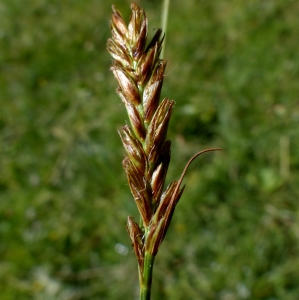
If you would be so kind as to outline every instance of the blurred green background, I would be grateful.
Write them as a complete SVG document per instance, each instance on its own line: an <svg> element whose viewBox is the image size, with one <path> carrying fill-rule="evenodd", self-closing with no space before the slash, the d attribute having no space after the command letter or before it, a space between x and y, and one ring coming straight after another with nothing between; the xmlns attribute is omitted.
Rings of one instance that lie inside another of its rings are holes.
<svg viewBox="0 0 299 300"><path fill-rule="evenodd" d="M176 104L169 131L169 137L172 141L172 159L167 182L178 178L186 162L194 153L207 147L222 147L224 151L203 155L190 167L185 180L186 190L178 206L167 236L156 259L153 283L153 299L240 300L244 299L299 300L299 151L299 42L299 2L289 0L216 1L203 0L171 0L165 57L168 62L162 95L175 100ZM125 227L127 215L138 216L121 164L124 153L117 131L128 119L123 106L115 91L117 85L109 69L112 60L106 50L112 3L116 5L127 21L130 14L129 1L111 0L32 0L28 1L4 0L0 2L0 159L0 300L31 299L51 300L104 299L138 299L137 265ZM145 9L149 20L149 37L161 25L161 1L139 0L139 4Z"/></svg>

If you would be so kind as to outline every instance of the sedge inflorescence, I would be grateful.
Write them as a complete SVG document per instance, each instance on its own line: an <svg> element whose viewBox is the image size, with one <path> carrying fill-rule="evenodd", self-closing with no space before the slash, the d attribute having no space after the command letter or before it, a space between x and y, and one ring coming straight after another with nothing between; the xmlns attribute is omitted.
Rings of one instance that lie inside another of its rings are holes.
<svg viewBox="0 0 299 300"><path fill-rule="evenodd" d="M131 192L135 200L141 219L139 225L132 217L128 217L127 227L134 251L136 255L141 273L144 267L145 253L155 256L165 236L175 209L184 189L181 185L184 174L191 161L201 153L219 149L208 149L196 154L188 163L179 181L173 180L164 191L165 180L170 160L170 153L171 143L167 138L167 129L174 105L174 101L167 98L160 101L160 97L166 63L160 56L163 39L162 30L158 29L151 41L147 43L148 22L144 10L132 2L131 6L132 14L128 26L119 12L113 6L113 13L110 25L112 36L107 43L107 48L113 59L112 71L119 85L116 91L126 108L131 125L123 126L120 135L122 142L127 154L123 161L123 166L127 176Z"/></svg>

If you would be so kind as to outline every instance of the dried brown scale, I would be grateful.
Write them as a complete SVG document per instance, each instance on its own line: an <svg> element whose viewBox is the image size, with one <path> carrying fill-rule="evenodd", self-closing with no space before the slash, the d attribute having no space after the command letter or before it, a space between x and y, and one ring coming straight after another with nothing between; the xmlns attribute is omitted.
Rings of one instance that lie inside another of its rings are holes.
<svg viewBox="0 0 299 300"><path fill-rule="evenodd" d="M116 27L123 37L124 36L125 36L127 31L127 27L120 13L116 10L114 4L112 7L113 12L112 17L111 24L114 24L118 26Z"/></svg>
<svg viewBox="0 0 299 300"><path fill-rule="evenodd" d="M149 81L146 85L144 89L143 96L144 115L145 123L149 123L158 107L160 98L160 95L163 83L164 76L164 72L166 65L164 62L160 62L154 70L154 71Z"/></svg>
<svg viewBox="0 0 299 300"><path fill-rule="evenodd" d="M126 151L130 159L142 173L147 173L148 171L148 164L147 157L140 142L134 135L129 126L123 126L122 130L122 134L120 133L119 133L123 144Z"/></svg>
<svg viewBox="0 0 299 300"><path fill-rule="evenodd" d="M143 233L139 226L138 225L133 219L132 217L128 217L127 225L127 229L132 242L132 246L134 250L136 256L138 260L138 263L141 268L143 268L144 247L143 244Z"/></svg>
<svg viewBox="0 0 299 300"><path fill-rule="evenodd" d="M161 30L158 30L152 41L148 46L146 50L139 61L136 69L138 73L142 75L143 76L139 79L142 81L138 82L141 85L148 80L148 76L152 75L150 74L152 73L146 71L154 68L156 63L160 62L159 57L161 50L162 43L163 39L160 40L162 41L159 41L161 33Z"/></svg>
<svg viewBox="0 0 299 300"><path fill-rule="evenodd" d="M152 222L154 223L158 223L160 219L168 215L165 213L169 210L174 211L176 205L179 200L182 193L184 189L184 187L180 189L176 192L176 188L178 187L178 182L174 181L172 181L168 186L165 192L162 194L160 202L158 207L153 217L152 218ZM175 198L174 199L174 200L171 199Z"/></svg>
<svg viewBox="0 0 299 300"><path fill-rule="evenodd" d="M155 205L159 204L161 195L163 191L164 184L170 160L170 145L171 145L170 141L166 141L163 148L161 152L161 162L159 162L152 175L151 183L153 192L153 201Z"/></svg>
<svg viewBox="0 0 299 300"><path fill-rule="evenodd" d="M127 156L123 161L123 166L126 172L131 192L135 200L138 209L142 218L144 225L148 226L152 215L151 198L152 191L149 183L144 176L138 169L130 159Z"/></svg>
<svg viewBox="0 0 299 300"><path fill-rule="evenodd" d="M138 7L135 3L132 3L131 6L132 13L130 22L129 22L127 34L126 35L130 44L133 56L135 59L139 58L142 54L144 46L145 46L147 33L147 19L143 10Z"/></svg>
<svg viewBox="0 0 299 300"><path fill-rule="evenodd" d="M175 102L168 99L164 99L158 107L153 117L148 129L148 133L146 137L146 151L148 154L148 160L151 165L155 166L159 158L162 147L164 146L169 120L171 116L173 106Z"/></svg>
<svg viewBox="0 0 299 300"><path fill-rule="evenodd" d="M119 84L120 90L120 91L124 96L125 99L135 105L137 105L141 103L141 101L138 88L135 83L131 76L127 74L124 70L116 66L111 68L111 69Z"/></svg>
<svg viewBox="0 0 299 300"><path fill-rule="evenodd" d="M126 172L131 192L135 200L142 222L138 225L132 217L128 218L127 227L135 254L138 260L139 268L142 275L145 253L149 253L154 256L157 254L159 247L165 236L177 204L184 190L181 186L184 175L190 163L201 153L220 149L208 149L194 155L187 164L179 180L171 182L163 193L165 180L170 160L170 141L166 140L168 126L175 102L166 98L160 102L160 96L163 83L166 62L159 58L164 37L160 28L146 47L148 24L144 11L133 2L131 6L132 14L128 26L126 24L121 15L114 7L110 25L112 36L107 43L107 48L114 60L111 69L119 85L116 91L125 105L131 126L124 126L120 133L121 139L127 154L123 161L123 166Z"/></svg>
<svg viewBox="0 0 299 300"><path fill-rule="evenodd" d="M136 136L137 139L138 137L140 141L144 141L146 137L146 130L145 126L143 122L143 119L139 112L137 107L133 105L129 102L125 102L126 109L134 132Z"/></svg>
<svg viewBox="0 0 299 300"><path fill-rule="evenodd" d="M163 236L166 219L167 218L163 217L155 224L152 224L148 235L148 239L145 242L145 251L148 251L150 254L155 256L157 253L160 245L164 237L165 236Z"/></svg>
<svg viewBox="0 0 299 300"><path fill-rule="evenodd" d="M107 48L111 55L115 61L115 64L117 64L126 68L130 67L131 63L131 59L130 58L127 54L125 50L117 46L113 40L112 39L108 39L110 40L107 43Z"/></svg>

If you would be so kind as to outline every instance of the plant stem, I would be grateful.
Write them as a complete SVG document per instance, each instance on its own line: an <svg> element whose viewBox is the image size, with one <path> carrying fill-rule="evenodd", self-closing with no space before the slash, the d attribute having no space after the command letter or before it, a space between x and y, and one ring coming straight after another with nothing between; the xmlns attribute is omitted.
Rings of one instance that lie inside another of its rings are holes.
<svg viewBox="0 0 299 300"><path fill-rule="evenodd" d="M153 269L153 268L155 256L151 255L149 252L145 252L144 264L143 275L142 281L140 287L140 300L150 300L151 294L152 273Z"/></svg>
<svg viewBox="0 0 299 300"><path fill-rule="evenodd" d="M166 34L167 26L168 16L169 4L170 0L165 0L163 1L162 16L162 22L161 26L164 33L165 34ZM163 46L161 51L160 58L163 59L164 57L165 48L166 44L166 37L164 37L164 46Z"/></svg>

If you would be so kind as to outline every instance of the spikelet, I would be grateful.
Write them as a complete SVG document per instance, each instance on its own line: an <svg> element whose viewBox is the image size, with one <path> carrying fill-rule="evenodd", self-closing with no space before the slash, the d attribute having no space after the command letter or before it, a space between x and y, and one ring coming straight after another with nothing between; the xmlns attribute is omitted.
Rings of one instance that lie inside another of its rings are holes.
<svg viewBox="0 0 299 300"><path fill-rule="evenodd" d="M141 272L144 266L144 256L146 251L155 256L165 236L176 206L184 190L181 185L186 169L194 158L203 152L212 151L218 149L207 149L195 155L188 163L179 181L172 181L163 193L164 184L170 160L170 150L171 142L167 140L167 132L169 122L175 102L166 98L160 102L160 97L164 76L166 62L159 58L163 41L162 32L159 28L151 41L146 46L147 40L148 21L143 10L132 2L131 7L132 13L128 27L119 12L112 6L113 13L110 25L112 36L107 43L107 48L113 59L112 71L119 85L116 91L126 108L131 126L125 125L120 132L120 136L127 155L123 161L123 166L126 172L131 192L135 201L143 224L137 224L132 217L128 217L127 227L135 254L137 258Z"/></svg>

